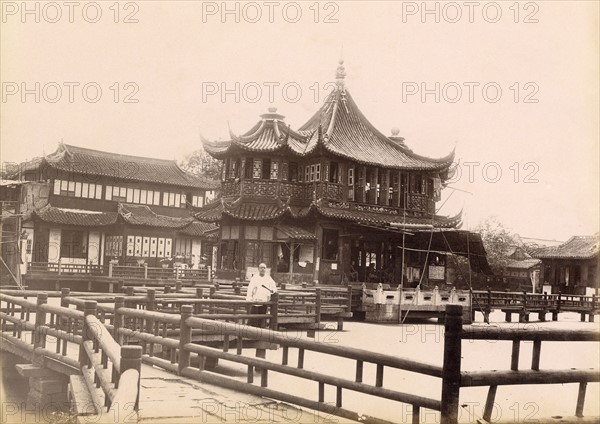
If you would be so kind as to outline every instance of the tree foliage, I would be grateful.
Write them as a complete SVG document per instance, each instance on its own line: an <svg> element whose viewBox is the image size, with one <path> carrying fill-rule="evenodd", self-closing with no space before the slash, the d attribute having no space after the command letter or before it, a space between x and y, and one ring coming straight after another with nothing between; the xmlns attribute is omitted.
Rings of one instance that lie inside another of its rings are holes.
<svg viewBox="0 0 600 424"><path fill-rule="evenodd" d="M199 149L194 151L187 155L179 164L182 169L195 175L207 177L219 181L221 178L222 166L222 161L215 159L207 153L201 148Z"/></svg>
<svg viewBox="0 0 600 424"><path fill-rule="evenodd" d="M500 274L504 267L508 264L511 247L515 245L516 241L513 235L503 225L496 217L489 217L475 228L475 232L480 234L487 253L487 259L492 269L496 275Z"/></svg>

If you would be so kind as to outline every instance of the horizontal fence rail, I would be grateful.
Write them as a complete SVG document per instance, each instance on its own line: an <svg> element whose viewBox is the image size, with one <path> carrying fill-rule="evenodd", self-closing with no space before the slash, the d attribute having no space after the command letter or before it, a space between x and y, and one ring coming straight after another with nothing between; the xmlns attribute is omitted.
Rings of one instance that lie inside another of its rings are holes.
<svg viewBox="0 0 600 424"><path fill-rule="evenodd" d="M33 364L43 365L58 373L69 375L73 378L80 378L90 394L93 404L82 406L88 410L92 405L97 415L110 414L115 417L119 408L123 409L120 416L128 415L126 409L132 406L135 412L138 408L141 355L141 346L120 346L106 330L105 324L98 318L97 302L70 297L68 288L61 293L61 306L49 305L47 293L37 293L35 302L0 292L0 323L2 334L1 348L27 359L31 360ZM56 343L55 351L47 348L47 336L55 337ZM70 305L74 305L81 310L71 309ZM21 295L28 296L29 292Z"/></svg>

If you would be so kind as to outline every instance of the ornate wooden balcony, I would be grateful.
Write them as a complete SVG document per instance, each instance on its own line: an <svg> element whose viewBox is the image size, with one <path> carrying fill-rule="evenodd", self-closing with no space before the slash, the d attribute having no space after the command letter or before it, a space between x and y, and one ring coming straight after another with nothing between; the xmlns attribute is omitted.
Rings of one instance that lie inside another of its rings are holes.
<svg viewBox="0 0 600 424"><path fill-rule="evenodd" d="M326 182L296 182L272 180L246 179L227 180L222 183L222 192L224 197L236 197L240 196L273 198L278 197L283 199L290 198L294 201L308 205L313 200L322 199L337 202L349 202L345 197L347 186L343 184ZM411 193L407 195L407 201L406 210L414 215L435 214L435 202L427 195ZM395 212L402 209L399 207L356 202L356 204L360 204L393 210Z"/></svg>

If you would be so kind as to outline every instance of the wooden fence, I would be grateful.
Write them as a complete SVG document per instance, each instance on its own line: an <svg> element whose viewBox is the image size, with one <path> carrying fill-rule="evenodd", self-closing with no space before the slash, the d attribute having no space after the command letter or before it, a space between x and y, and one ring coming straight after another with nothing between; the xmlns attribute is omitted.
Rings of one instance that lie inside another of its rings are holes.
<svg viewBox="0 0 600 424"><path fill-rule="evenodd" d="M96 316L97 302L87 300L83 302L83 311L68 308L69 302L67 297L61 298L61 306L47 305L48 296L44 293L38 293L36 302L21 298L0 293L2 342L1 348L31 361L37 365L43 365L54 371L70 376L71 389L75 410L82 415L102 415L122 417L138 410L139 388L141 360L141 348L137 346L119 346ZM54 351L47 348L47 335L56 338L56 347ZM69 347L78 349L77 354L69 351ZM35 321L31 322L32 315L36 316ZM28 342L27 335L32 336Z"/></svg>
<svg viewBox="0 0 600 424"><path fill-rule="evenodd" d="M552 313L552 320L557 322L559 313L564 312L573 312L581 314L581 321L584 322L587 314L590 322L594 322L594 316L600 312L599 307L598 300L595 295L590 296L557 294L536 294L524 292L505 292L487 290L487 291L473 291L472 314L478 311L488 314L494 309L498 309L504 312L506 321L510 322L512 313L518 314L520 322L528 322L530 313L537 313L540 321L545 321L548 313Z"/></svg>
<svg viewBox="0 0 600 424"><path fill-rule="evenodd" d="M90 264L68 264L59 260L56 262L32 262L28 263L28 274L35 274L78 275L105 276L110 278L133 279L145 279L181 280L212 281L211 267L207 267L203 269L193 269L176 267L174 268L150 267L145 264L138 266L129 266L110 264L106 265Z"/></svg>
<svg viewBox="0 0 600 424"><path fill-rule="evenodd" d="M412 422L420 422L422 408L440 411L442 424L457 424L461 387L489 386L483 418L489 422L498 385L558 384L579 383L575 417L582 417L587 384L600 381L598 369L541 370L540 363L542 342L600 342L600 332L587 330L519 329L463 326L461 305L447 305L446 310L443 362L441 366L366 350L318 342L307 337L293 337L265 328L250 327L239 323L240 316L219 313L194 315L197 303L183 304L190 301L200 300L202 307L218 308L232 301L226 299L192 299L183 297L163 300L177 303L180 313L162 312L138 308L138 299L119 297L113 298L96 296L94 301L72 297L65 291L61 300L61 307L49 306L44 293L39 293L36 302L0 293L3 350L15 347L26 355L41 355L54 360L47 363L56 363L77 374L93 365L97 386L103 389L105 407L116 402L123 387L134 387L136 373L131 371L125 378L123 359L131 359L127 349L120 348L121 363L117 368L117 345L140 344L137 355L143 352L142 361L190 378L240 391L270 398L354 420L375 423L380 421L375 418L362 416L344 407L343 392L348 390L412 405ZM503 340L513 342L509 370L462 371L462 340ZM384 385L385 369L398 369L440 379L442 387L439 399L419 396ZM323 355L354 361L355 379L304 369L308 358L322 359ZM274 372L318 383L313 399L269 387L269 376ZM205 371L208 360L221 360L243 365L247 368L246 381ZM245 339L281 348L280 361L267 360L265 355L250 356L242 348ZM519 365L520 347L522 341L533 341L532 369L520 370ZM54 352L45 348L45 335L51 335L62 341ZM375 382L364 381L363 376L366 365L375 367ZM206 346L202 338L220 336L224 342L219 346ZM68 341L79 346L79 361L67 354ZM335 386L334 405L327 403L325 386ZM31 331L32 343L24 342L23 334ZM290 365L290 353L293 349L296 362ZM213 319L223 315L233 323ZM103 331L93 331L93 328L111 331L112 339ZM259 370L259 382L254 381L255 369ZM35 325L29 321L31 313L35 313ZM167 354L160 357L154 355L157 350ZM68 305L75 305L84 311L73 310ZM233 299L233 305L242 305L241 301ZM229 350L232 342L236 346L235 352ZM320 355L306 355L309 351Z"/></svg>

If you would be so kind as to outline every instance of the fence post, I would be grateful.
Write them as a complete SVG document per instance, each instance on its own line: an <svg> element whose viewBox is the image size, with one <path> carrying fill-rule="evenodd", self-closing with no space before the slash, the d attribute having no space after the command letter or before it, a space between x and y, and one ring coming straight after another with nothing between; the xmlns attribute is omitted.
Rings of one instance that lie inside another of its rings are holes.
<svg viewBox="0 0 600 424"><path fill-rule="evenodd" d="M111 262L109 262L108 271L108 277L111 278L112 278L113 274L113 263Z"/></svg>
<svg viewBox="0 0 600 424"><path fill-rule="evenodd" d="M316 295L315 302L315 316L316 314L315 320L316 324L320 324L321 315L322 297L322 293L321 288L317 287L315 290Z"/></svg>
<svg viewBox="0 0 600 424"><path fill-rule="evenodd" d="M552 315L552 320L554 321L558 321L558 315L560 312L562 299L561 298L561 294L560 290L557 297L557 301L556 308L553 312Z"/></svg>
<svg viewBox="0 0 600 424"><path fill-rule="evenodd" d="M276 292L272 294L270 299L271 303L270 308L270 329L274 331L278 331L278 303L279 293Z"/></svg>
<svg viewBox="0 0 600 424"><path fill-rule="evenodd" d="M120 334L119 329L124 327L124 317L119 311L119 309L124 307L124 299L121 295L117 297L115 297L114 312L113 333L113 337L118 344L121 345L123 344L123 338Z"/></svg>
<svg viewBox="0 0 600 424"><path fill-rule="evenodd" d="M120 366L120 370L121 374L130 369L134 369L138 371L139 378L138 379L138 383L136 400L134 405L134 409L136 412L139 408L139 399L141 376L142 350L141 346L128 345L130 346L122 346L121 349ZM116 387L118 387L118 379L116 382Z"/></svg>
<svg viewBox="0 0 600 424"><path fill-rule="evenodd" d="M60 306L64 308L69 308L69 303L66 298L70 295L70 288L61 288L61 299ZM67 330L68 318L61 315L58 324L58 330ZM57 339L57 350L60 348L61 342L63 346L62 349L63 355L66 355L66 348L68 341L66 340Z"/></svg>
<svg viewBox="0 0 600 424"><path fill-rule="evenodd" d="M146 308L147 311L155 311L156 308L155 289L147 289ZM154 320L147 317L145 325L145 332L149 334L154 334ZM144 353L149 354L149 356L153 356L154 352L154 343L151 342L147 345L145 341L143 345L144 349Z"/></svg>
<svg viewBox="0 0 600 424"><path fill-rule="evenodd" d="M592 298L591 309L589 315L589 322L594 322L594 315L597 304L596 295L594 294L593 293Z"/></svg>
<svg viewBox="0 0 600 424"><path fill-rule="evenodd" d="M89 365L89 359L85 351L84 345L86 341L93 340L93 336L91 331L87 324L86 319L87 315L92 315L96 316L97 310L97 302L92 300L86 300L84 303L84 309L83 311L84 315L83 319L82 336L82 342L80 346L79 353L79 360L80 364L85 365Z"/></svg>
<svg viewBox="0 0 600 424"><path fill-rule="evenodd" d="M175 292L180 293L182 289L182 281L177 280L175 283Z"/></svg>
<svg viewBox="0 0 600 424"><path fill-rule="evenodd" d="M458 420L459 397L461 380L461 343L462 321L462 305L447 305L445 315L444 359L443 360L442 383L441 406L441 424L456 424Z"/></svg>
<svg viewBox="0 0 600 424"><path fill-rule="evenodd" d="M190 352L185 349L185 344L191 343L192 339L192 328L186 324L186 320L192 316L193 308L191 305L181 305L180 324L179 356L178 371L180 376L184 368L190 367Z"/></svg>
<svg viewBox="0 0 600 424"><path fill-rule="evenodd" d="M46 325L46 312L41 310L41 306L47 303L48 295L47 293L39 293L37 296L37 304L36 311L35 324L33 338L33 345L34 349L39 347L43 347L45 339L44 333L41 327ZM41 358L34 352L34 357L33 363L37 363L41 361Z"/></svg>
<svg viewBox="0 0 600 424"><path fill-rule="evenodd" d="M62 271L62 263L61 258L59 258L57 263L58 265L58 275L61 275Z"/></svg>
<svg viewBox="0 0 600 424"><path fill-rule="evenodd" d="M207 278L209 282L212 282L213 279L211 266L207 266L208 275L206 276L209 278Z"/></svg>
<svg viewBox="0 0 600 424"><path fill-rule="evenodd" d="M144 279L148 279L148 264L146 263L143 264L144 270Z"/></svg>
<svg viewBox="0 0 600 424"><path fill-rule="evenodd" d="M524 322L528 322L529 320L529 315L527 301L527 293L524 289L523 291L522 310L520 314L519 315L519 322L523 323Z"/></svg>

